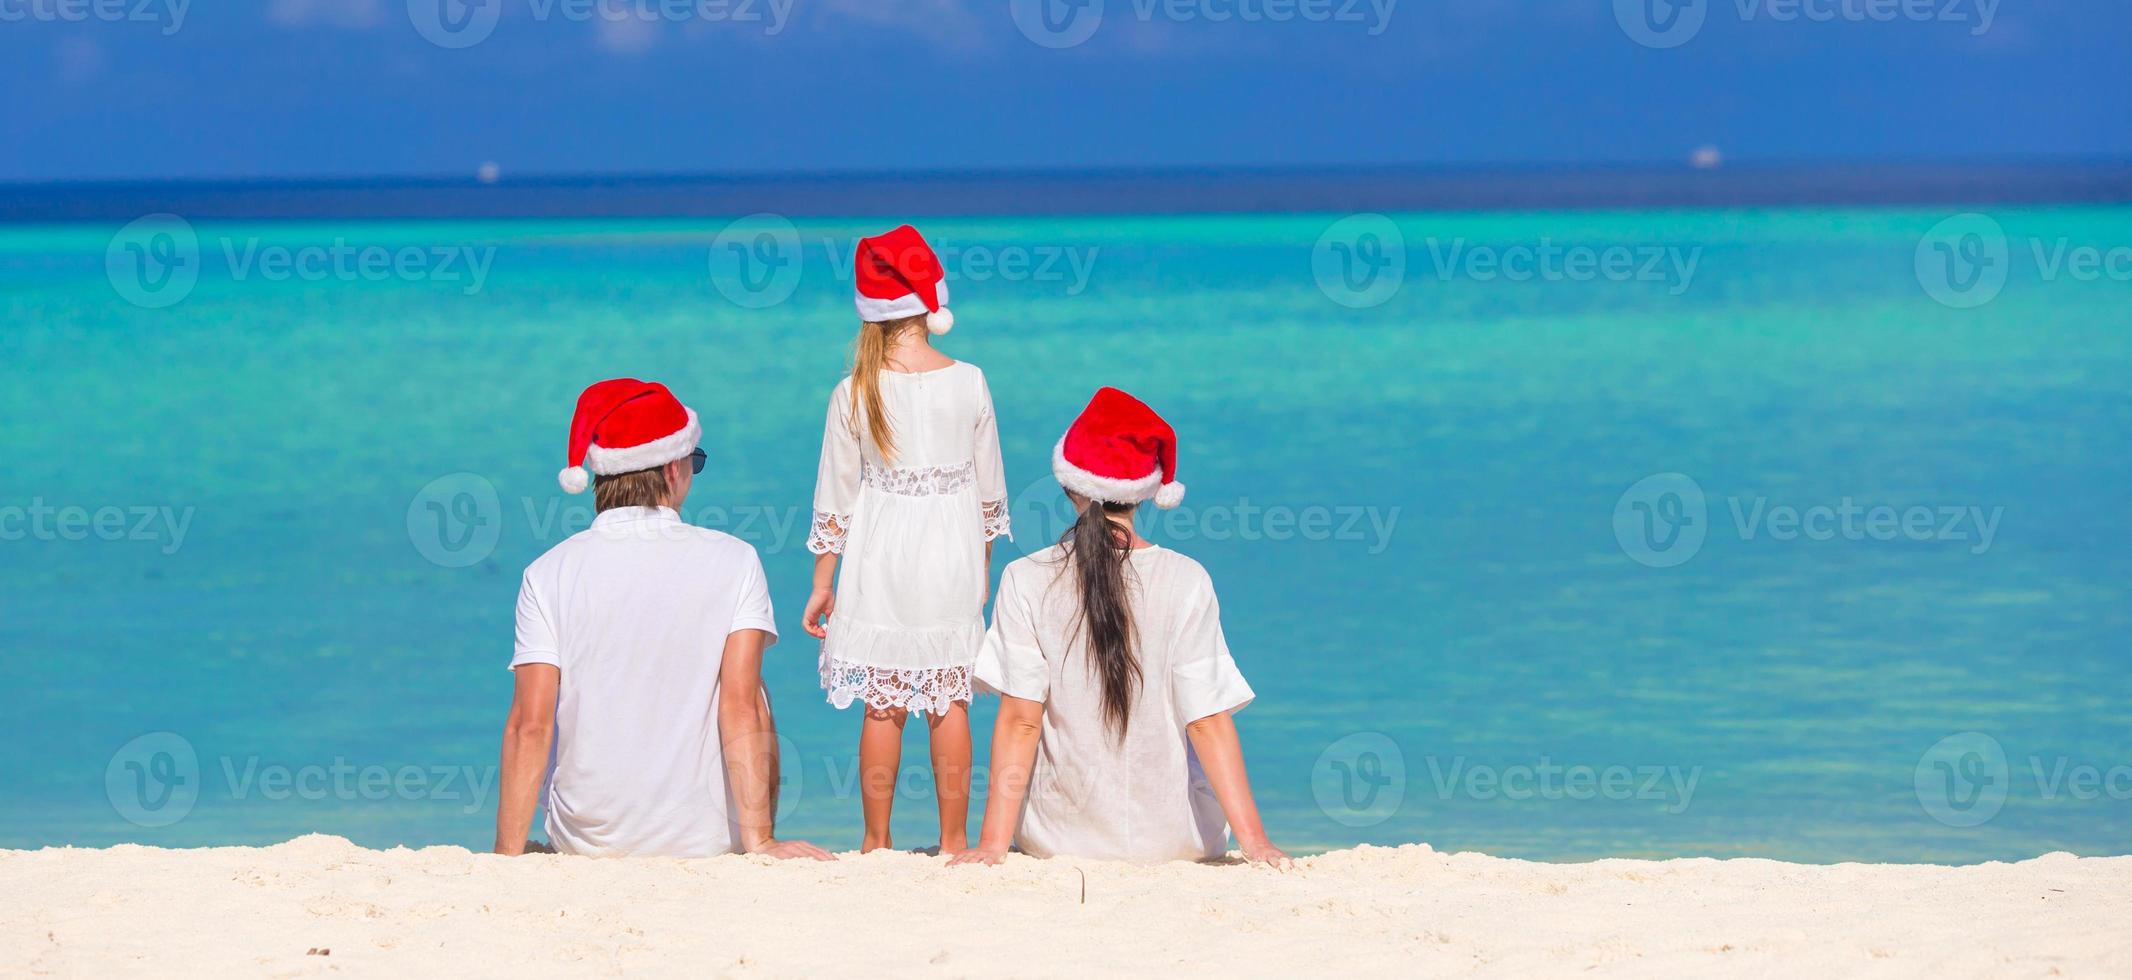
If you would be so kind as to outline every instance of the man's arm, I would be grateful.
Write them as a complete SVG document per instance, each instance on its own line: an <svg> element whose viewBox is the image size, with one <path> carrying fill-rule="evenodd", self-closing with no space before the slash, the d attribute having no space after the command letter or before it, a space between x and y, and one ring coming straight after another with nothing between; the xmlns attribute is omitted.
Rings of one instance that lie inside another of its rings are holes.
<svg viewBox="0 0 2132 980"><path fill-rule="evenodd" d="M502 737L500 787L496 825L495 854L520 855L524 850L549 759L554 733L554 718L559 689L559 669L551 664L530 663L514 668L514 695Z"/></svg>
<svg viewBox="0 0 2132 980"><path fill-rule="evenodd" d="M727 776L736 807L742 847L749 854L764 854L781 859L802 857L834 861L828 853L806 841L778 841L774 835L775 805L778 775L778 752L775 729L762 695L760 668L769 633L744 628L730 633L726 640L721 668L718 722Z"/></svg>
<svg viewBox="0 0 2132 980"><path fill-rule="evenodd" d="M1003 695L995 726L991 759L990 791L978 845L952 859L950 865L974 863L999 864L1013 842L1031 778L1040 737L1044 706L1042 702Z"/></svg>

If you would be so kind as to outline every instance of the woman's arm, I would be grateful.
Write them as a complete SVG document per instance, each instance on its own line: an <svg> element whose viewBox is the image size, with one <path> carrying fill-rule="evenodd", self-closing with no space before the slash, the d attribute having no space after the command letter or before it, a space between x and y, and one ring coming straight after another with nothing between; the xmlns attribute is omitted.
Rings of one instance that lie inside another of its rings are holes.
<svg viewBox="0 0 2132 980"><path fill-rule="evenodd" d="M1288 856L1268 840L1252 794L1236 728L1229 712L1224 711L1187 724L1187 731L1196 754L1246 859L1283 867L1290 863Z"/></svg>
<svg viewBox="0 0 2132 980"><path fill-rule="evenodd" d="M954 858L949 865L976 863L999 864L1013 842L1031 778L1040 735L1044 708L1041 702L1003 695L993 737L990 788L979 844Z"/></svg>

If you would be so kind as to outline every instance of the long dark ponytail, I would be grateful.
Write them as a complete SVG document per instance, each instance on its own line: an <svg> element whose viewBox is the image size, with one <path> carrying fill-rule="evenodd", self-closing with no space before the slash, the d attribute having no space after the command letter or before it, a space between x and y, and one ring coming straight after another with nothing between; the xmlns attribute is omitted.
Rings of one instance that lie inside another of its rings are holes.
<svg viewBox="0 0 2132 980"><path fill-rule="evenodd" d="M1133 512L1133 506L1089 501L1081 510L1077 520L1061 537L1060 542L1076 583L1083 616L1077 630L1085 641L1090 669L1102 685L1104 719L1116 737L1122 738L1129 727L1130 713L1142 680L1126 578L1133 536L1110 517Z"/></svg>

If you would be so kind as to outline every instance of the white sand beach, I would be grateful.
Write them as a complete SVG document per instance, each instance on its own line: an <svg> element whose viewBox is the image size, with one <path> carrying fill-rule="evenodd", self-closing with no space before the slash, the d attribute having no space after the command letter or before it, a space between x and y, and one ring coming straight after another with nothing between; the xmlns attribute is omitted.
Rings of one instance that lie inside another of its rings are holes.
<svg viewBox="0 0 2132 980"><path fill-rule="evenodd" d="M659 973L730 976L794 976L865 971L890 976L1153 974L1214 975L2033 976L2132 976L2132 857L2078 859L2064 854L1960 868L1700 859L1549 864L1434 851L1425 845L1347 850L1303 859L1289 872L1247 866L1135 865L1013 857L1002 868L945 868L941 859L906 853L852 854L833 864L731 857L705 860L599 860L539 855L507 859L449 847L368 851L337 837L309 836L274 847L171 850L135 846L0 852L0 975L599 975Z"/></svg>

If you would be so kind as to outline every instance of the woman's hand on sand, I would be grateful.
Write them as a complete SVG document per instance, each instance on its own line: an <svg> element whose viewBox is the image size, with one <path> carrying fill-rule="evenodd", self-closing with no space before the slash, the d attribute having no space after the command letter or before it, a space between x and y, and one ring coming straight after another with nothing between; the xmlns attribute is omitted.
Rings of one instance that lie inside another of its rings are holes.
<svg viewBox="0 0 2132 980"><path fill-rule="evenodd" d="M811 592L803 611L803 630L816 639L826 639L826 626L824 622L832 613L835 600L834 593L831 589L817 588Z"/></svg>
<svg viewBox="0 0 2132 980"><path fill-rule="evenodd" d="M1292 859L1284 852L1269 841L1243 844L1240 849L1243 856L1248 862L1265 864L1278 870L1287 870L1293 866Z"/></svg>
<svg viewBox="0 0 2132 980"><path fill-rule="evenodd" d="M981 844L963 851L948 862L948 867L973 864L992 865L1000 865L1007 851L1006 847Z"/></svg>
<svg viewBox="0 0 2132 980"><path fill-rule="evenodd" d="M771 839L748 849L749 855L764 855L778 860L807 859L821 861L835 861L835 857L817 846L802 840L781 840Z"/></svg>

